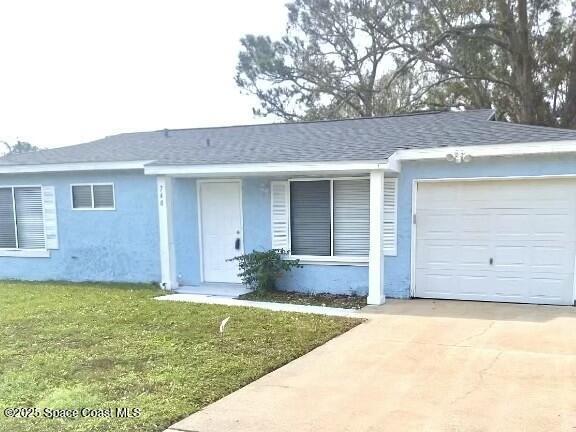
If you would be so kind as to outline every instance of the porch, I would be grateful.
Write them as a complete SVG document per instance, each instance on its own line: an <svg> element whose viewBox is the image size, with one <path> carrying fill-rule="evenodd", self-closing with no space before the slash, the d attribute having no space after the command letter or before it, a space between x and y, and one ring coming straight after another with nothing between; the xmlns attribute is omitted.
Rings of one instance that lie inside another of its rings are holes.
<svg viewBox="0 0 576 432"><path fill-rule="evenodd" d="M232 172L214 167L210 173L200 169L169 167L154 173L157 177L162 279L162 287L183 294L230 298L242 293L236 262L229 259L256 250L283 249L291 252L290 257L300 260L304 267L288 274L280 282L280 288L294 291L368 294L368 304L381 304L385 301L384 286L384 257L387 252L396 254L396 191L395 172L382 164L344 164L325 167L292 166L290 171L261 172L254 166L251 172Z"/></svg>

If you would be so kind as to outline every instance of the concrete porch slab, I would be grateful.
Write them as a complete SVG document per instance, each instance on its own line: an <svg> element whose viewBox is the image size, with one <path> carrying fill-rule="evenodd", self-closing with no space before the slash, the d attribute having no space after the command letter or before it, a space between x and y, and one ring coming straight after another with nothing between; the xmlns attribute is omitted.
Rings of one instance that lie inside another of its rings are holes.
<svg viewBox="0 0 576 432"><path fill-rule="evenodd" d="M234 298L251 291L247 287L241 284L225 283L205 283L201 285L187 286L180 287L174 291L179 294L190 294L214 296L220 296Z"/></svg>
<svg viewBox="0 0 576 432"><path fill-rule="evenodd" d="M276 311L307 313L331 316L352 317L360 317L359 310L328 307L291 304L266 302L249 301L230 297L212 295L192 294L177 293L156 297L157 300L168 301L177 301L207 304L212 304L230 306L238 306L259 308Z"/></svg>

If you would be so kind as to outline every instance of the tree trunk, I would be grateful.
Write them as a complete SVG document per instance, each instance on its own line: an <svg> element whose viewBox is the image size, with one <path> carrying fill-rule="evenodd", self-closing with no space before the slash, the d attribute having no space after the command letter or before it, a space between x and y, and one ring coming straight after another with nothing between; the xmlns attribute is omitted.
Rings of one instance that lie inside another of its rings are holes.
<svg viewBox="0 0 576 432"><path fill-rule="evenodd" d="M528 20L528 15L527 0L518 0L517 6L518 14L518 29L516 33L516 63L518 82L518 86L521 90L519 117L521 123L532 124L545 124L544 100L535 82L534 72L535 68L535 62L532 52L530 40L530 28Z"/></svg>
<svg viewBox="0 0 576 432"><path fill-rule="evenodd" d="M576 31L574 31L572 42L570 64L568 74L568 88L566 100L561 120L561 127L576 129Z"/></svg>
<svg viewBox="0 0 576 432"><path fill-rule="evenodd" d="M528 18L528 9L527 0L516 0L516 19L513 11L506 0L498 0L497 4L501 20L500 24L502 32L508 44L507 54L512 71L511 76L511 82L518 91L517 96L517 112L515 117L519 123L530 124L547 124L548 117L543 93L536 83L535 74L535 60L533 55L530 37L530 26Z"/></svg>

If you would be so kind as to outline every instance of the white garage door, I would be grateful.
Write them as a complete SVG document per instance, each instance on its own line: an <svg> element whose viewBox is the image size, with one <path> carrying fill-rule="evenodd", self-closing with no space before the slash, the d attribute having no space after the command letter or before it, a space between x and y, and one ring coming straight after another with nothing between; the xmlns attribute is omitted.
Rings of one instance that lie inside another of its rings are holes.
<svg viewBox="0 0 576 432"><path fill-rule="evenodd" d="M540 180L434 182L422 182L418 184L416 203L416 238L415 291L416 297L548 304L573 304L574 281L576 206L576 182L569 179L548 179Z"/></svg>

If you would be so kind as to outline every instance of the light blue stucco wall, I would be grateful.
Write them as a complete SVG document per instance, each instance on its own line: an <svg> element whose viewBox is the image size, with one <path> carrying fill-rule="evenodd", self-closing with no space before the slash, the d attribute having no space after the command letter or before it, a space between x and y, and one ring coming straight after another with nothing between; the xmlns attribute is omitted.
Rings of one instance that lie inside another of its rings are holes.
<svg viewBox="0 0 576 432"><path fill-rule="evenodd" d="M156 193L156 179L134 172L111 172L107 173L74 173L19 175L0 175L0 185L22 185L39 184L56 186L60 249L51 252L51 258L28 258L0 257L0 279L4 279L151 282L160 280L158 220ZM389 297L408 297L410 284L412 189L413 181L417 179L523 176L576 174L576 156L550 156L476 159L466 164L455 164L442 161L404 162L399 178L398 201L398 256L385 256L385 294ZM193 285L201 283L197 183L195 179L174 179L174 232L177 273L182 284ZM295 269L282 278L279 285L281 289L307 292L322 292L366 294L368 289L368 270L366 266L306 265L301 269ZM244 235L244 248L246 252L271 249L270 182L275 179L260 177L245 177L242 183ZM70 183L115 182L117 210L113 211L76 211L71 209Z"/></svg>
<svg viewBox="0 0 576 432"><path fill-rule="evenodd" d="M77 173L0 175L0 186L25 185L55 186L60 249L51 251L51 258L0 257L0 279L92 281L155 282L160 280L158 217L156 198L156 179L134 172L103 172L99 173ZM86 211L72 210L70 188L71 183L88 183L93 182L113 182L115 187L116 211Z"/></svg>
<svg viewBox="0 0 576 432"><path fill-rule="evenodd" d="M272 247L271 232L271 212L270 179L258 177L248 177L243 180L242 192L243 196L243 214L244 236L244 248L245 252L250 252L256 250L267 250Z"/></svg>
<svg viewBox="0 0 576 432"><path fill-rule="evenodd" d="M560 155L558 156L542 156L506 157L474 159L469 163L457 164L441 161L403 162L399 178L398 193L398 255L394 257L385 256L385 292L388 297L408 297L410 292L411 242L412 214L412 191L413 181L419 179L494 177L555 175L576 174L576 155Z"/></svg>
<svg viewBox="0 0 576 432"><path fill-rule="evenodd" d="M176 271L179 283L183 285L196 285L201 282L200 263L199 234L197 183L195 179L183 178L176 178L173 184L173 220L174 226L173 230L176 261Z"/></svg>
<svg viewBox="0 0 576 432"><path fill-rule="evenodd" d="M368 293L368 266L334 265L314 265L308 264L299 269L294 269L283 277L279 284L279 288L284 290L311 293L323 293L365 295Z"/></svg>

